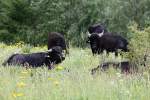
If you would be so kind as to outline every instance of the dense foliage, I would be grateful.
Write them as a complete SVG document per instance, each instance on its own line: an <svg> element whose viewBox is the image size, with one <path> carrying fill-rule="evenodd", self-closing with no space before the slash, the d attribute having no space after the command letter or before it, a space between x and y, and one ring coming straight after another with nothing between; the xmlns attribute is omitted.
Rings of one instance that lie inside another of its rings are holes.
<svg viewBox="0 0 150 100"><path fill-rule="evenodd" d="M149 64L150 54L150 27L148 27L142 30L137 29L137 24L132 25L134 26L129 27L130 33L132 33L132 36L130 36L131 38L129 44L129 48L130 50L128 54L127 52L127 56L129 60L133 63L137 65L140 65L144 66L144 63L147 68L149 66L148 62ZM138 66L140 67L142 66Z"/></svg>
<svg viewBox="0 0 150 100"><path fill-rule="evenodd" d="M128 30L128 25L130 25L132 21L134 21L139 25L138 28L143 29L141 28L146 27L150 25L150 0L0 0L0 41L3 41L7 43L11 43L21 41L35 45L42 44L46 44L48 32L55 31L64 33L66 38L72 45L81 47L86 45L85 41L87 28L89 25L100 22L105 24L111 32L117 32L121 34L122 35L127 36Z"/></svg>

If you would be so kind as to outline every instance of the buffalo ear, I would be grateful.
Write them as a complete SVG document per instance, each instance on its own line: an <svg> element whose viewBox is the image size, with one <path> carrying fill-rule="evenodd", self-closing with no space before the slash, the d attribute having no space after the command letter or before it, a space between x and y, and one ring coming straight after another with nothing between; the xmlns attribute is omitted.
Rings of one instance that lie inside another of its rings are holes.
<svg viewBox="0 0 150 100"><path fill-rule="evenodd" d="M62 52L62 56L65 57L66 55L66 50L63 50Z"/></svg>
<svg viewBox="0 0 150 100"><path fill-rule="evenodd" d="M52 49L50 49L47 51L48 53L52 52Z"/></svg>
<svg viewBox="0 0 150 100"><path fill-rule="evenodd" d="M89 38L91 35L88 31L87 34Z"/></svg>
<svg viewBox="0 0 150 100"><path fill-rule="evenodd" d="M101 37L104 35L104 30L100 33L98 33L98 36Z"/></svg>

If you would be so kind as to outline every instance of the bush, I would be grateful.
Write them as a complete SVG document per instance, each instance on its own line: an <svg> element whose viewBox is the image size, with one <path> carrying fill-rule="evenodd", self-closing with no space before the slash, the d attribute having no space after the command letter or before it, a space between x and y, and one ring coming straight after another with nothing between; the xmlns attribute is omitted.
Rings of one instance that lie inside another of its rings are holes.
<svg viewBox="0 0 150 100"><path fill-rule="evenodd" d="M24 45L22 48L22 52L25 53L30 53L30 52L32 48L33 47L28 44Z"/></svg>
<svg viewBox="0 0 150 100"><path fill-rule="evenodd" d="M150 27L146 28L142 30L138 29L138 25L137 24L133 24L135 25L129 27L130 32L130 36L131 38L129 44L129 50L130 50L128 54L127 52L127 58L136 66L140 67L143 66L147 61L145 60L149 58L147 58L150 53ZM147 64L146 66L148 66Z"/></svg>

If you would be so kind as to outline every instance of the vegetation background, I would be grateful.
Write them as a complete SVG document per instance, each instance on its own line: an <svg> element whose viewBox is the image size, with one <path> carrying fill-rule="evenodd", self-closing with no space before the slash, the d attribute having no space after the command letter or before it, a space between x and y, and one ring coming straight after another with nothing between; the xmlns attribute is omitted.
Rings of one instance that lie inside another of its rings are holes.
<svg viewBox="0 0 150 100"><path fill-rule="evenodd" d="M110 32L116 32L124 36L129 39L133 34L129 31L128 26L132 25L133 22L137 23L139 29L141 30L146 27L150 26L150 0L0 0L0 41L2 41L9 44L21 41L23 41L32 45L45 45L47 42L47 36L48 32L56 31L57 32L62 32L65 36L69 43L73 46L82 47L86 46L85 39L86 41L86 33L88 26L97 23L103 23L107 27Z"/></svg>

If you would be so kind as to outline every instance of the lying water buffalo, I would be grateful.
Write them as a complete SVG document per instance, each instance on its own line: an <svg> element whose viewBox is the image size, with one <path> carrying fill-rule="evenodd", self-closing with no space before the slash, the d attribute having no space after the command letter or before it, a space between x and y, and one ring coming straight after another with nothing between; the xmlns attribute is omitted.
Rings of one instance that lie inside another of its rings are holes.
<svg viewBox="0 0 150 100"><path fill-rule="evenodd" d="M97 33L93 34L89 34L89 40L93 55L97 53L99 54L100 53L104 51L105 49L107 53L111 52L115 52L116 56L117 55L118 49L119 49L126 52L128 51L127 44L128 46L128 41L126 39L119 35L102 34L96 34Z"/></svg>
<svg viewBox="0 0 150 100"><path fill-rule="evenodd" d="M91 72L92 75L96 73L98 71L105 71L111 66L116 69L119 69L117 68L121 69L121 72L124 73L129 73L130 72L131 64L130 65L129 61L124 61L120 62L106 62L99 65L95 68L92 69Z"/></svg>
<svg viewBox="0 0 150 100"><path fill-rule="evenodd" d="M55 32L50 32L48 35L48 50L53 47L56 46L60 46L64 51L65 49L66 53L69 53L67 47L66 42L64 37L61 33Z"/></svg>
<svg viewBox="0 0 150 100"><path fill-rule="evenodd" d="M60 46L56 46L51 48L46 52L42 52L27 54L14 54L7 59L3 64L4 66L7 65L17 65L28 66L37 67L45 65L49 67L50 70L52 66L53 67L52 65L55 64L61 63L65 58L61 47Z"/></svg>

